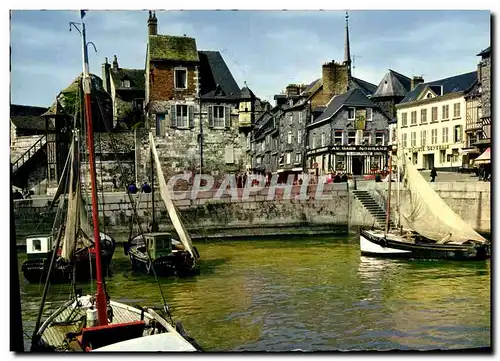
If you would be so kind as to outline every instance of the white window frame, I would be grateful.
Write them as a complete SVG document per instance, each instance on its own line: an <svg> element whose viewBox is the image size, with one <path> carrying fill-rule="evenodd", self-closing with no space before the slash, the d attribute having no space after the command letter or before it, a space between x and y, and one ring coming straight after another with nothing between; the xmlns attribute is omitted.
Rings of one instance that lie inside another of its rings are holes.
<svg viewBox="0 0 500 361"><path fill-rule="evenodd" d="M426 146L426 136L427 132L426 130L422 130L421 133L421 146Z"/></svg>
<svg viewBox="0 0 500 361"><path fill-rule="evenodd" d="M417 125L417 111L412 111L411 114L411 120L410 125Z"/></svg>
<svg viewBox="0 0 500 361"><path fill-rule="evenodd" d="M385 138L385 134L382 132L376 132L375 135L375 145L384 145ZM383 141L379 144L377 141L377 137L379 140L381 136L382 140Z"/></svg>
<svg viewBox="0 0 500 361"><path fill-rule="evenodd" d="M303 154L299 153L296 153L295 160L295 164L300 164L301 162L301 155Z"/></svg>
<svg viewBox="0 0 500 361"><path fill-rule="evenodd" d="M411 147L416 147L416 132L411 132Z"/></svg>
<svg viewBox="0 0 500 361"><path fill-rule="evenodd" d="M402 127L406 127L407 125L407 112L403 112L402 114L401 112L401 125Z"/></svg>
<svg viewBox="0 0 500 361"><path fill-rule="evenodd" d="M335 131L334 132L334 144L337 145L343 145L343 131L337 131L339 130ZM340 144L338 144L338 139L340 139ZM337 133L340 133L340 136L337 135Z"/></svg>
<svg viewBox="0 0 500 361"><path fill-rule="evenodd" d="M348 131L347 138L347 145L351 145L355 145L356 141L356 132L354 131ZM353 133L354 135L355 136L351 137L348 135ZM351 144L350 139L353 139L353 143Z"/></svg>
<svg viewBox="0 0 500 361"><path fill-rule="evenodd" d="M297 114L299 114L298 117L298 123L301 124L302 124L302 111L301 111Z"/></svg>
<svg viewBox="0 0 500 361"><path fill-rule="evenodd" d="M446 104L442 106L442 120L448 120L449 118L449 106L450 105ZM446 108L446 113L445 111ZM445 116L446 114L446 118Z"/></svg>
<svg viewBox="0 0 500 361"><path fill-rule="evenodd" d="M372 121L373 117L373 109L371 108L366 108L366 120L368 121ZM369 117L368 115L369 113Z"/></svg>
<svg viewBox="0 0 500 361"><path fill-rule="evenodd" d="M226 107L221 105L216 105L212 106L212 116L213 128L216 129L224 129L225 127L225 113ZM222 107L222 117L216 117L216 109L221 109Z"/></svg>
<svg viewBox="0 0 500 361"><path fill-rule="evenodd" d="M461 114L461 104L459 103L454 103L453 108L453 118L460 118ZM458 110L458 115L457 112L457 108ZM458 109L457 107L458 105Z"/></svg>
<svg viewBox="0 0 500 361"><path fill-rule="evenodd" d="M325 133L322 133L321 136L321 147L324 147L326 144L326 138Z"/></svg>
<svg viewBox="0 0 500 361"><path fill-rule="evenodd" d="M311 140L311 148L314 149L316 148L316 139L314 134L312 134L311 137L312 137Z"/></svg>
<svg viewBox="0 0 500 361"><path fill-rule="evenodd" d="M289 116L289 125L292 125L293 123L293 116L292 112Z"/></svg>
<svg viewBox="0 0 500 361"><path fill-rule="evenodd" d="M301 129L297 130L297 143L300 145L302 138L301 140L302 133L301 135L301 130L299 130Z"/></svg>
<svg viewBox="0 0 500 361"><path fill-rule="evenodd" d="M461 125L455 125L453 129L453 138L455 143L457 143L462 142L463 138L463 126ZM456 133L457 134L456 130L457 128L459 129L458 136L459 137L455 137Z"/></svg>
<svg viewBox="0 0 500 361"><path fill-rule="evenodd" d="M185 129L189 128L189 106L186 104L176 104L176 109L175 107L176 113L176 127L178 128ZM185 114L184 115L182 111L178 111L183 109L187 110ZM182 112L182 117L181 115ZM183 121L182 123L180 122Z"/></svg>
<svg viewBox="0 0 500 361"><path fill-rule="evenodd" d="M438 134L438 130L439 129L435 128L431 130L431 143L432 145L437 144Z"/></svg>
<svg viewBox="0 0 500 361"><path fill-rule="evenodd" d="M356 108L352 107L349 107L348 110L348 120L354 120L356 115L355 112L356 114ZM350 115L350 114L351 110L353 114L351 118Z"/></svg>
<svg viewBox="0 0 500 361"><path fill-rule="evenodd" d="M371 132L367 131L363 131L362 138L362 145L365 145L365 141L367 140L366 146L371 144L372 136L371 137ZM368 135L368 137L364 136L367 135Z"/></svg>
<svg viewBox="0 0 500 361"><path fill-rule="evenodd" d="M184 90L188 89L188 71L186 67L178 67L174 68L174 88L177 90ZM185 87L179 87L177 83L177 72L180 71L184 71L185 73Z"/></svg>
<svg viewBox="0 0 500 361"><path fill-rule="evenodd" d="M407 133L403 133L402 136L402 144L403 148L407 148Z"/></svg>
<svg viewBox="0 0 500 361"><path fill-rule="evenodd" d="M287 142L287 144L291 144L292 142L292 131L288 131Z"/></svg>
<svg viewBox="0 0 500 361"><path fill-rule="evenodd" d="M122 81L122 87L126 88L130 88L130 81L129 79L125 79L123 80Z"/></svg>
<svg viewBox="0 0 500 361"><path fill-rule="evenodd" d="M292 153L288 152L286 154L286 164L291 164L291 154Z"/></svg>
<svg viewBox="0 0 500 361"><path fill-rule="evenodd" d="M438 112L438 107L436 106L431 108L431 122L439 121L438 120L439 115ZM435 119L434 116L434 109L435 111Z"/></svg>
<svg viewBox="0 0 500 361"><path fill-rule="evenodd" d="M427 109L425 108L423 109L421 109L421 118L420 116L421 121L420 124L427 124Z"/></svg>
<svg viewBox="0 0 500 361"><path fill-rule="evenodd" d="M449 132L448 127L443 127L442 130L442 142L443 144L447 144L449 141Z"/></svg>

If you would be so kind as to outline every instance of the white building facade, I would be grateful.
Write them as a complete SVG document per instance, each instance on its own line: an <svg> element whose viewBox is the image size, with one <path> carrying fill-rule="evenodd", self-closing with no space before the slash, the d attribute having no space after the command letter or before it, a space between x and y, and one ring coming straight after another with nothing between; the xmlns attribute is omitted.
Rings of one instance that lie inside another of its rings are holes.
<svg viewBox="0 0 500 361"><path fill-rule="evenodd" d="M467 154L462 149L467 147L465 136L466 109L465 91L475 84L475 75L469 73L426 84L419 84L397 107L397 142L407 158L419 169L430 169L434 167L438 170L456 170L468 163Z"/></svg>

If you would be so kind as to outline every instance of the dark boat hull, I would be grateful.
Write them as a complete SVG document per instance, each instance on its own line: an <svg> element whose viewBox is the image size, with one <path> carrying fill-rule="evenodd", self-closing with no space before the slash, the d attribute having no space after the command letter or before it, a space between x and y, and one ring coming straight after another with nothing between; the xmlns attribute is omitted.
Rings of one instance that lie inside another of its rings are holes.
<svg viewBox="0 0 500 361"><path fill-rule="evenodd" d="M70 263L58 255L49 280L53 283L70 283L73 279L73 270L75 270L75 281L87 281L95 276L96 272L96 259L95 251L86 249L80 251L74 259ZM36 259L29 259L23 263L21 269L26 280L31 283L39 283L43 282L47 279L51 258L51 254L47 257ZM107 243L107 247L101 249L101 267L104 276L109 275L109 269L116 245L116 241L112 240Z"/></svg>
<svg viewBox="0 0 500 361"><path fill-rule="evenodd" d="M409 259L438 260L482 261L490 257L490 246L486 244L466 244L462 245L446 244L439 244L428 242L407 243L391 239L387 239L382 236L374 235L366 230L360 230L360 242L361 254L365 256L390 258Z"/></svg>
<svg viewBox="0 0 500 361"><path fill-rule="evenodd" d="M186 251L177 251L167 256L164 256L154 260L150 260L146 254L131 247L128 251L132 268L133 270L145 273L149 275L153 273L153 267L156 274L160 276L187 276L199 274L199 270L195 266L190 253Z"/></svg>

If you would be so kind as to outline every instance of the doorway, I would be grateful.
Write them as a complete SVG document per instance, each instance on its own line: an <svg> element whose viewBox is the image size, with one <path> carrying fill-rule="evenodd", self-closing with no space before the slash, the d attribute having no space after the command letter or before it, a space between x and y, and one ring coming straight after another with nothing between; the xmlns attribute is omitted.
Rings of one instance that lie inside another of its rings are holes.
<svg viewBox="0 0 500 361"><path fill-rule="evenodd" d="M360 156L353 156L352 159L352 174L355 175L362 175L363 173L363 164L362 157Z"/></svg>
<svg viewBox="0 0 500 361"><path fill-rule="evenodd" d="M424 161L424 165L423 163L425 169L429 169L429 170L433 168L434 166L434 154L424 154L423 161Z"/></svg>

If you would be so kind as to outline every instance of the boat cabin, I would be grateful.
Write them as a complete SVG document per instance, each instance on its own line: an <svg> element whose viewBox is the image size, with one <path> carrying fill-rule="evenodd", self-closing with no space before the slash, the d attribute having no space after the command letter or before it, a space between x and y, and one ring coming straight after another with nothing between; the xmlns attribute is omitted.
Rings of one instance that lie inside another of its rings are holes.
<svg viewBox="0 0 500 361"><path fill-rule="evenodd" d="M171 240L172 236L170 233L157 232L153 233L148 233L144 234L144 238L150 254L152 259L156 259L161 257L170 255L172 252L172 242Z"/></svg>
<svg viewBox="0 0 500 361"><path fill-rule="evenodd" d="M52 236L42 235L34 235L26 238L26 251L28 259L37 258L44 258L49 255L52 251L52 242L53 244Z"/></svg>

